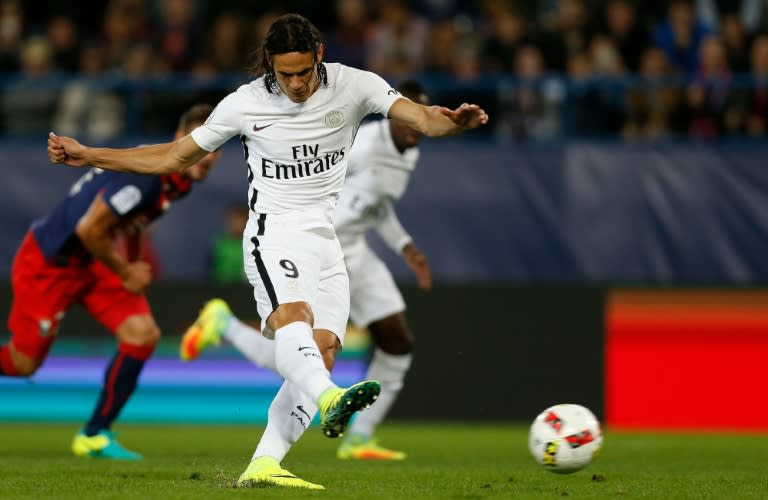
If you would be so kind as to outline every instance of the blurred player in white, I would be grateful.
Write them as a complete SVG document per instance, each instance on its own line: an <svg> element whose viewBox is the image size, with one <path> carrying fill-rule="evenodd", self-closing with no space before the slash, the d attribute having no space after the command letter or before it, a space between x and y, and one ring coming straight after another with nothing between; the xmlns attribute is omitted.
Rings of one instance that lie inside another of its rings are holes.
<svg viewBox="0 0 768 500"><path fill-rule="evenodd" d="M362 119L372 112L399 119L429 137L453 134L485 124L489 118L479 106L464 104L454 110L436 106L426 107L402 97L378 75L335 63L322 63L324 51L317 28L303 16L288 13L272 23L260 51L262 76L223 98L205 124L175 142L127 149L90 148L71 138L49 134L48 153L51 162L78 166L91 165L105 169L158 175L183 170L237 135L241 138L248 167L248 202L251 212L243 240L247 276L254 289L258 315L265 320L264 333L275 338L274 369L286 380L270 406L268 427L238 485L274 485L322 490L323 486L304 481L281 467L280 462L302 432L295 431L295 421L304 426L309 424L297 411L310 404L319 408L322 433L329 437L341 436L353 414L374 402L381 390L378 381L365 381L347 388L339 388L329 378L336 354L341 348L349 312L349 283L341 249L331 219L346 172L349 150Z"/></svg>
<svg viewBox="0 0 768 500"><path fill-rule="evenodd" d="M398 220L393 205L404 193L419 157L418 143L423 135L406 124L391 120L382 120L361 125L350 153L347 177L333 220L344 253L350 286L350 318L357 326L368 329L375 347L367 377L381 382L381 392L375 405L358 415L337 452L338 458L368 460L403 460L405 453L380 447L373 437L376 427L381 423L399 393L412 360L413 338L404 316L405 304L391 274L382 261L370 248L364 235L374 228L392 250L401 255L416 275L420 289L431 289L431 271L426 257L415 245ZM195 359L207 346L219 344L222 336L258 366L270 368L274 357L275 343L232 316L230 309L221 299L213 299L206 304L196 322L184 335L181 345L181 357L185 360ZM427 97L421 85L414 81L405 81L397 87L400 94L420 104L427 105ZM314 414L313 408L304 405L305 417L311 420ZM229 317L228 321L212 321L208 318Z"/></svg>

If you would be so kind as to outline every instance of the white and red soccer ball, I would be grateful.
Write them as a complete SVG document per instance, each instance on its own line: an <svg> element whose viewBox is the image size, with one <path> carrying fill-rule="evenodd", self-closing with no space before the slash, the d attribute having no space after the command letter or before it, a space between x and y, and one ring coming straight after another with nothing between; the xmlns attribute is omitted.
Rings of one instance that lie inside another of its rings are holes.
<svg viewBox="0 0 768 500"><path fill-rule="evenodd" d="M599 421L591 411L581 405L573 404L559 404L546 409L536 417L529 431L529 449L535 460L545 468L550 471L558 473L571 473L586 467L598 454L603 442L603 437Z"/></svg>

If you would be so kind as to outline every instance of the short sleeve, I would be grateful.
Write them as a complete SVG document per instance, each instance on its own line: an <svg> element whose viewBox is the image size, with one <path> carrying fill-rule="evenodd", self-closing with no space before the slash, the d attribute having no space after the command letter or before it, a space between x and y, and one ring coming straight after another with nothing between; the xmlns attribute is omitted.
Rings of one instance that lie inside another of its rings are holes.
<svg viewBox="0 0 768 500"><path fill-rule="evenodd" d="M103 199L116 215L122 216L142 205L148 203L158 194L159 182L159 178L154 176L150 176L130 174L117 174L106 183L102 192Z"/></svg>
<svg viewBox="0 0 768 500"><path fill-rule="evenodd" d="M205 123L191 132L192 137L199 147L209 152L214 151L220 147L231 138L240 134L241 130L242 114L242 101L237 92L233 92L222 100L218 104L209 116Z"/></svg>
<svg viewBox="0 0 768 500"><path fill-rule="evenodd" d="M366 71L362 71L357 81L358 91L362 98L362 105L367 114L380 114L387 118L390 107L395 101L402 97L399 92L391 87L383 78L371 72Z"/></svg>

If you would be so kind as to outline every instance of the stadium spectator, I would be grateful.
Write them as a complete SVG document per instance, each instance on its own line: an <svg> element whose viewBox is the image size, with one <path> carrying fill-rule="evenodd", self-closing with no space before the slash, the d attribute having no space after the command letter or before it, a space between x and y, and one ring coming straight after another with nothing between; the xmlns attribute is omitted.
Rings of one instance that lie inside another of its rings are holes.
<svg viewBox="0 0 768 500"><path fill-rule="evenodd" d="M222 13L214 19L208 38L206 53L215 70L221 73L232 73L241 71L246 63L246 58L242 55L250 52L248 47L244 24L241 18L231 13Z"/></svg>
<svg viewBox="0 0 768 500"><path fill-rule="evenodd" d="M608 0L602 15L599 19L597 33L612 40L618 49L625 68L630 71L637 72L642 54L650 44L650 35L643 19L639 19L635 0Z"/></svg>
<svg viewBox="0 0 768 500"><path fill-rule="evenodd" d="M687 138L704 141L713 141L719 138L723 133L725 128L724 117L730 94L732 79L727 63L724 47L722 41L719 37L712 35L703 40L700 46L700 68L692 82L687 86L685 99L674 112L676 127Z"/></svg>
<svg viewBox="0 0 768 500"><path fill-rule="evenodd" d="M592 38L589 45L589 52L592 63L593 76L598 77L609 77L618 78L624 75L625 71L625 64L617 46L612 38L604 35L599 35Z"/></svg>
<svg viewBox="0 0 768 500"><path fill-rule="evenodd" d="M53 84L56 78L53 72L51 46L44 36L27 38L21 50L21 73L6 86L0 97L0 108L2 112L4 129L6 133L17 135L37 133L50 127L55 112L58 95Z"/></svg>
<svg viewBox="0 0 768 500"><path fill-rule="evenodd" d="M556 10L550 15L545 24L545 29L556 36L566 57L576 54L588 49L589 42L592 36L592 32L589 20L589 12L585 0L558 0Z"/></svg>
<svg viewBox="0 0 768 500"><path fill-rule="evenodd" d="M127 54L134 45L148 42L151 32L147 11L143 0L110 0L105 9L104 19L102 29L102 37L107 53L107 63L109 68L120 68Z"/></svg>
<svg viewBox="0 0 768 500"><path fill-rule="evenodd" d="M195 6L192 0L160 0L159 17L156 22L153 33L154 37L154 44L160 55L165 60L172 71L185 71L190 69L201 50L202 42L200 35L201 31Z"/></svg>
<svg viewBox="0 0 768 500"><path fill-rule="evenodd" d="M18 71L21 67L20 56L24 41L24 14L21 2L18 0L1 0L0 5L0 72L7 73Z"/></svg>
<svg viewBox="0 0 768 500"><path fill-rule="evenodd" d="M48 40L51 43L53 64L56 70L60 72L71 73L75 72L79 66L80 44L77 27L71 17L60 15L50 20L48 24L47 31Z"/></svg>
<svg viewBox="0 0 768 500"><path fill-rule="evenodd" d="M591 137L607 133L620 131L624 120L623 111L618 106L616 93L618 89L611 81L600 81L594 79L593 62L588 52L571 55L568 62L569 80L569 99L564 105L565 110L563 116L564 125L563 129L570 135L578 137Z"/></svg>
<svg viewBox="0 0 768 500"><path fill-rule="evenodd" d="M760 34L755 39L753 43L750 56L751 62L751 71L750 88L740 88L732 94L725 117L725 125L730 134L746 134L752 137L764 136L768 130L768 35Z"/></svg>
<svg viewBox="0 0 768 500"><path fill-rule="evenodd" d="M368 56L366 67L376 73L388 76L401 77L416 74L422 72L426 65L425 59L427 50L429 31L429 24L425 19L416 15L409 9L407 0L378 0L378 17L374 23L368 48Z"/></svg>
<svg viewBox="0 0 768 500"><path fill-rule="evenodd" d="M325 34L326 51L329 57L341 63L357 68L364 69L368 58L367 52L370 41L372 27L369 17L368 7L365 0L336 0L335 5L338 26L334 30Z"/></svg>
<svg viewBox="0 0 768 500"><path fill-rule="evenodd" d="M72 451L76 456L124 460L139 460L141 455L125 448L117 441L111 427L135 389L145 362L150 356L160 336L160 331L151 313L145 292L151 281L151 267L139 259L142 228L164 213L174 201L186 195L194 182L203 181L219 156L218 151L197 157L196 162L183 172L154 177L90 169L73 185L68 196L44 218L34 222L17 251L12 270L13 303L8 322L11 340L0 348L0 375L18 377L31 375L41 366L58 334L59 324L71 306L78 303L117 337L118 349L105 371L104 382L97 404L89 420L72 442ZM208 104L191 107L180 119L175 138L180 138L204 122L213 109ZM126 237L126 259L117 250L115 240L118 235Z"/></svg>
<svg viewBox="0 0 768 500"><path fill-rule="evenodd" d="M451 75L454 71L455 56L459 49L461 35L457 29L455 21L449 17L435 22L431 25L431 32L429 38L426 70L431 73L445 75Z"/></svg>
<svg viewBox="0 0 768 500"><path fill-rule="evenodd" d="M260 51L263 75L222 100L209 121L178 141L123 150L85 147L71 138L49 135L48 152L51 162L77 166L93 163L104 169L159 174L177 172L220 147L233 136L241 135L249 167L249 220L244 237L244 251L254 259L246 261L246 272L254 289L259 315L265 322L265 337L274 338L275 354L272 367L286 380L270 406L267 428L249 466L237 481L240 486L261 486L265 484L321 490L323 486L301 480L281 467L280 462L304 431L319 407L322 433L331 438L340 436L354 413L375 401L381 388L377 381L365 381L345 389L335 386L329 375L341 346L349 312L349 285L341 249L331 222L332 211L343 182L350 145L363 117L374 112L387 115L433 137L453 134L481 126L489 119L477 105L464 104L454 110L420 105L402 97L379 76L336 63L322 63L324 49L317 28L305 17L291 13L274 22ZM289 414L298 404L304 413ZM223 314L210 319L227 321Z"/></svg>
<svg viewBox="0 0 768 500"><path fill-rule="evenodd" d="M764 18L765 10L765 4L764 0L696 0L696 9L698 16L705 25L713 27L720 26L726 16L735 16L749 33L755 33L762 25L767 20Z"/></svg>
<svg viewBox="0 0 768 500"><path fill-rule="evenodd" d="M662 50L673 67L686 74L694 74L699 66L699 47L704 38L711 33L712 28L704 24L696 15L693 0L671 0L668 9L668 16L654 27L653 34L653 43Z"/></svg>
<svg viewBox="0 0 768 500"><path fill-rule="evenodd" d="M489 73L513 73L517 51L521 46L531 41L527 33L526 21L519 13L511 9L500 9L490 20L490 33L484 40L480 49L479 56L482 71ZM450 52L447 57L451 57Z"/></svg>
<svg viewBox="0 0 768 500"><path fill-rule="evenodd" d="M627 92L627 114L623 129L623 137L630 142L641 141L655 141L670 137L670 116L680 101L681 93L677 85L670 81L672 75L666 57L660 49L652 47L647 49L641 58L640 69L640 82Z"/></svg>
<svg viewBox="0 0 768 500"><path fill-rule="evenodd" d="M103 142L117 137L123 130L125 115L125 105L123 99L116 92L103 87L106 68L106 51L102 44L88 44L80 51L79 75L64 86L58 102L53 122L53 128L63 134L84 136L95 142Z"/></svg>
<svg viewBox="0 0 768 500"><path fill-rule="evenodd" d="M745 31L744 26L740 18L734 14L727 14L722 17L720 25L720 33L724 42L729 67L736 74L749 72L749 48L751 45L751 37Z"/></svg>
<svg viewBox="0 0 768 500"><path fill-rule="evenodd" d="M513 140L521 141L530 140L552 140L560 133L560 118L562 99L565 92L561 85L546 78L546 69L543 56L535 45L524 45L517 49L514 69L518 80L512 89L502 88L499 93L499 116L495 121L495 134L500 141Z"/></svg>

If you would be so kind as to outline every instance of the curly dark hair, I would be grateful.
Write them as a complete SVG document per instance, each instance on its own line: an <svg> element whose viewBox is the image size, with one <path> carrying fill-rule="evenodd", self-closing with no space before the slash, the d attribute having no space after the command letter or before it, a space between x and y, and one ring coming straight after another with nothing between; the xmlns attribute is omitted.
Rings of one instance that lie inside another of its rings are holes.
<svg viewBox="0 0 768 500"><path fill-rule="evenodd" d="M279 88L274 70L271 63L271 56L293 52L311 52L315 61L317 57L317 52L322 42L319 30L305 17L298 14L285 14L277 19L271 26L259 49L259 60L256 68L259 75L263 74L267 91L271 93L277 93ZM321 85L327 85L327 72L324 64L320 63L317 66L317 73Z"/></svg>

